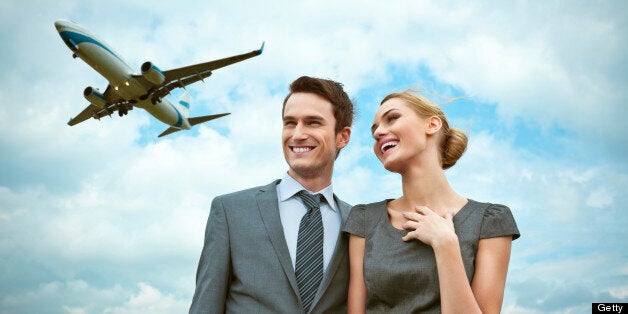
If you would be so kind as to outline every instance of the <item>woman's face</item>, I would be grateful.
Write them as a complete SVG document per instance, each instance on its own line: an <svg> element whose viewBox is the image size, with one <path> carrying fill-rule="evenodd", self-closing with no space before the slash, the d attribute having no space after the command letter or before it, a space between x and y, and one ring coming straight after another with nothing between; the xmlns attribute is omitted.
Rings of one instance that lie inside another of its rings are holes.
<svg viewBox="0 0 628 314"><path fill-rule="evenodd" d="M427 141L426 131L429 126L429 118L422 118L402 100L398 98L392 98L383 103L380 107L375 116L373 125L371 130L375 141L373 148L375 154L387 170L394 172L400 172L408 166L410 162L418 156L420 152L425 149Z"/></svg>

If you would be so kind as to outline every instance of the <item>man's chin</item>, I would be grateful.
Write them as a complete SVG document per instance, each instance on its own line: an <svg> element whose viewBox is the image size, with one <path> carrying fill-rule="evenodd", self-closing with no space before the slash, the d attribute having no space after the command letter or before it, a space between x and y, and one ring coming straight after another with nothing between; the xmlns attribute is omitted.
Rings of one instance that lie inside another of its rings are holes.
<svg viewBox="0 0 628 314"><path fill-rule="evenodd" d="M290 170L291 174L304 178L311 178L319 176L322 174L321 167L319 167L311 165L301 165L298 163L293 163L291 164L290 165Z"/></svg>

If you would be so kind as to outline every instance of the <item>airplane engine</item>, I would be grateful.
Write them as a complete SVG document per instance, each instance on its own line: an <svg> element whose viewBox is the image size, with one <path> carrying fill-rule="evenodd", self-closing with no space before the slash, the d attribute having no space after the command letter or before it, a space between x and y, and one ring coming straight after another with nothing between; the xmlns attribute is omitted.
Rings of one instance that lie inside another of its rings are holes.
<svg viewBox="0 0 628 314"><path fill-rule="evenodd" d="M100 108L105 108L107 104L107 103L104 96L94 88L90 86L84 89L84 97L92 104Z"/></svg>
<svg viewBox="0 0 628 314"><path fill-rule="evenodd" d="M165 79L165 77L160 69L149 61L148 61L144 63L143 63L141 67L142 74L145 79L152 83L156 85L159 85L163 83Z"/></svg>

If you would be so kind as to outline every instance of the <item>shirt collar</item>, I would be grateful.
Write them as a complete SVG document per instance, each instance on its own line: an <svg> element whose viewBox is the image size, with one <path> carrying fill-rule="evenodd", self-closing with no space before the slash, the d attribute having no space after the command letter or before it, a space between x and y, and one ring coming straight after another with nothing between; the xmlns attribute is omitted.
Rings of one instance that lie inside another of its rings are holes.
<svg viewBox="0 0 628 314"><path fill-rule="evenodd" d="M333 195L333 189L331 184L323 189L319 191L310 191L305 188L297 181L293 178L286 172L278 186L280 201L285 201L294 196L298 192L302 190L306 190L311 193L314 194L318 193L322 194L332 210L336 211L336 206Z"/></svg>

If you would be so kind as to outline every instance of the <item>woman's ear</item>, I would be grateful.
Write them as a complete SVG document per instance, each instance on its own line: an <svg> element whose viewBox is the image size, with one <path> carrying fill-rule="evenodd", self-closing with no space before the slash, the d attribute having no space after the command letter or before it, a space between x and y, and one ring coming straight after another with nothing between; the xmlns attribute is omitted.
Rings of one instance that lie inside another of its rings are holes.
<svg viewBox="0 0 628 314"><path fill-rule="evenodd" d="M427 121L426 133L429 135L432 135L436 133L441 129L442 125L442 121L439 117L435 116L431 116Z"/></svg>

